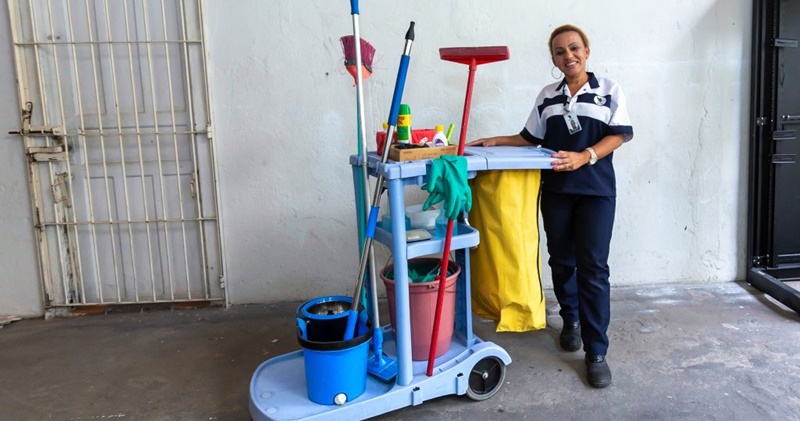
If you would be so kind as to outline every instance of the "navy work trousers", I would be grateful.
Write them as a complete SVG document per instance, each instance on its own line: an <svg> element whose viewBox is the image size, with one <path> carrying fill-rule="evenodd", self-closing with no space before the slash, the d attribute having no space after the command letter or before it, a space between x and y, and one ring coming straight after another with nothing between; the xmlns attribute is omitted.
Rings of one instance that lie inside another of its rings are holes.
<svg viewBox="0 0 800 421"><path fill-rule="evenodd" d="M607 334L610 318L610 291L608 258L615 213L615 197L562 194L543 191L541 201L543 224L547 237L547 246L550 257L548 262L552 272L554 291L561 307L560 314L565 323L580 320L585 353L595 355L606 355L609 343Z"/></svg>

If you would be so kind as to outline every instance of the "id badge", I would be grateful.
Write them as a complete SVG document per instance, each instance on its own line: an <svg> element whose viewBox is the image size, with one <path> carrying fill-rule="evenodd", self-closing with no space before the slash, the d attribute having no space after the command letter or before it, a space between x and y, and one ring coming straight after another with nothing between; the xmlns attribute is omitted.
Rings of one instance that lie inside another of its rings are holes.
<svg viewBox="0 0 800 421"><path fill-rule="evenodd" d="M563 116L568 129L570 135L580 132L582 129L579 120L577 116L574 112L570 112Z"/></svg>

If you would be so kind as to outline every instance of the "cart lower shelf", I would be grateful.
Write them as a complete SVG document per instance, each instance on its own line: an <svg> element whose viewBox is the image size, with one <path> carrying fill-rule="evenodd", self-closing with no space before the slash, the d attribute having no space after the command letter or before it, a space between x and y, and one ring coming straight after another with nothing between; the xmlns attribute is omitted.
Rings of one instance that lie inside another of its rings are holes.
<svg viewBox="0 0 800 421"><path fill-rule="evenodd" d="M485 342L473 336L475 342L468 347L462 338L454 336L450 347L446 353L436 359L434 374L430 377L426 376L427 361L413 361L413 378L408 386L394 383L385 383L367 375L366 391L356 399L340 406L316 404L308 399L305 379L303 352L299 350L270 359L261 364L252 377L250 387L250 414L254 421L277 420L352 420L368 418L408 406L418 405L428 400L447 395L466 395L475 400L488 399L498 391L505 379L505 366L511 363L511 358L503 348L491 342ZM395 345L389 326L384 329L384 352L393 356Z"/></svg>

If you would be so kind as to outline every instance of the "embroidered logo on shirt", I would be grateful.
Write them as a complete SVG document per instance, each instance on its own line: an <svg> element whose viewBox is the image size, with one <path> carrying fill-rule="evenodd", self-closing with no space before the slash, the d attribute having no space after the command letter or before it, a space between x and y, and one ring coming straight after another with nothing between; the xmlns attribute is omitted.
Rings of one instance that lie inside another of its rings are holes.
<svg viewBox="0 0 800 421"><path fill-rule="evenodd" d="M599 106L604 106L606 103L606 98L602 96L595 96L594 99L595 104Z"/></svg>

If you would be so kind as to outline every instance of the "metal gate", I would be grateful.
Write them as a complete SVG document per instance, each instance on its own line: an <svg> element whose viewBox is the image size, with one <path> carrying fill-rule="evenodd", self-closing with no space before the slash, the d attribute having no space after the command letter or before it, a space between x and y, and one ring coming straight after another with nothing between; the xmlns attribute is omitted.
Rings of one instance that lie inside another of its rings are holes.
<svg viewBox="0 0 800 421"><path fill-rule="evenodd" d="M40 269L46 307L116 304L225 300L216 174L204 44L202 0L9 0L19 97L22 106L20 135L26 147Z"/></svg>

